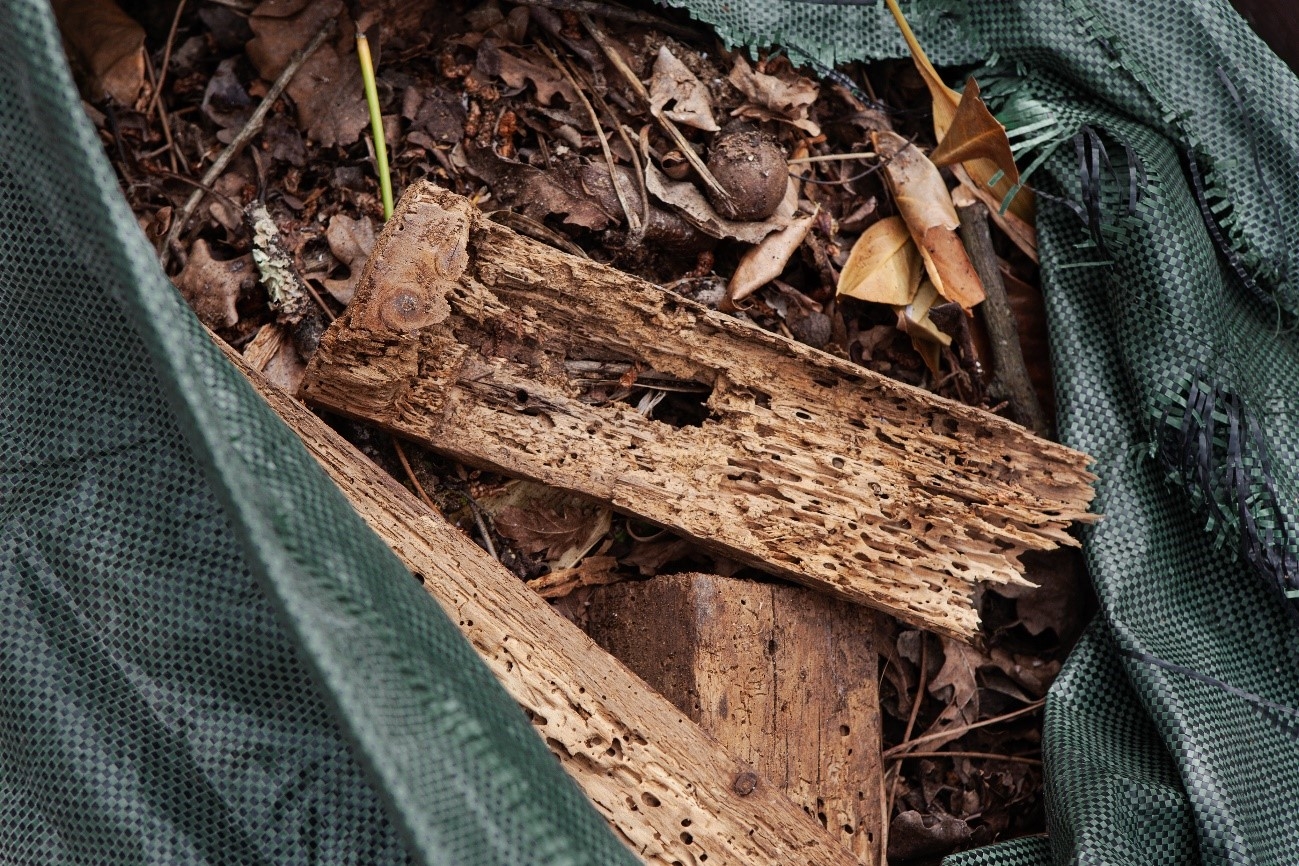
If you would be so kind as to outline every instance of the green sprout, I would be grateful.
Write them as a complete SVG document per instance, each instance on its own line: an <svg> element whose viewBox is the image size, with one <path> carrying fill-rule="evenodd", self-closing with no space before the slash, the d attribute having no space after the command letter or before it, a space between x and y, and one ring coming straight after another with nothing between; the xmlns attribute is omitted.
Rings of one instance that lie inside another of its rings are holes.
<svg viewBox="0 0 1299 866"><path fill-rule="evenodd" d="M356 35L357 49L374 141L376 167L379 178L384 217L385 221L392 216L393 209L393 201L391 180L389 171L386 144L371 54L367 37L359 29Z"/></svg>

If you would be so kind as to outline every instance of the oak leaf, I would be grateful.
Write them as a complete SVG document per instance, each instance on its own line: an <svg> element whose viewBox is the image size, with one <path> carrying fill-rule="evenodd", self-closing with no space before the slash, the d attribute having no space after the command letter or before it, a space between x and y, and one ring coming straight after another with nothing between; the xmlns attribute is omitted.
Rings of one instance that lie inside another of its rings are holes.
<svg viewBox="0 0 1299 866"><path fill-rule="evenodd" d="M664 116L678 123L709 132L718 132L720 128L713 115L707 88L666 46L661 46L654 65L649 86L651 114Z"/></svg>

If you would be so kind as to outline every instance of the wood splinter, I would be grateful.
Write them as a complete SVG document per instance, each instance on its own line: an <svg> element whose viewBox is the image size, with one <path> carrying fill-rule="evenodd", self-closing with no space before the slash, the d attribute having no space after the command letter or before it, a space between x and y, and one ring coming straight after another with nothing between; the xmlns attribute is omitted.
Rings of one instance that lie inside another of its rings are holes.
<svg viewBox="0 0 1299 866"><path fill-rule="evenodd" d="M908 623L968 640L978 632L974 593L981 584L1023 583L1021 553L1077 543L1066 531L1073 521L1087 521L1092 491L1087 455L1038 438L1009 421L897 382L711 310L622 272L550 248L485 219L467 199L422 182L409 189L378 240L349 311L329 329L308 369L303 397L334 411L363 418L468 463L576 491L695 539L719 554L895 615ZM629 399L611 399L583 378L592 365L624 370ZM652 417L658 392L671 395L678 409L669 424Z"/></svg>

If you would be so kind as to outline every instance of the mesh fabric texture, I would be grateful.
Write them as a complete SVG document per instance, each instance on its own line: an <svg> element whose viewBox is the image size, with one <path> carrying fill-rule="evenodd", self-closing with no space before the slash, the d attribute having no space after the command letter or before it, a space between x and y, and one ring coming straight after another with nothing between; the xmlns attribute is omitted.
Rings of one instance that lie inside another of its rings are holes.
<svg viewBox="0 0 1299 866"><path fill-rule="evenodd" d="M955 864L1299 863L1299 825L1292 806L1299 786L1299 636L1296 626L1296 506L1299 502L1299 342L1296 338L1295 232L1299 227L1299 82L1223 0L973 0L903 3L926 51L938 62L958 61L970 51L988 65L975 71L1039 192L1038 232L1063 442L1095 455L1100 523L1081 532L1102 612L1050 693L1043 735L1051 858L1041 842L1020 842L953 857ZM673 0L743 45L778 47L816 62L906 56L884 6L765 0Z"/></svg>
<svg viewBox="0 0 1299 866"><path fill-rule="evenodd" d="M219 353L163 275L128 209L70 80L52 17L40 0L14 0L0 6L0 412L0 863L97 864L600 864L633 862L450 621L354 512L297 440Z"/></svg>

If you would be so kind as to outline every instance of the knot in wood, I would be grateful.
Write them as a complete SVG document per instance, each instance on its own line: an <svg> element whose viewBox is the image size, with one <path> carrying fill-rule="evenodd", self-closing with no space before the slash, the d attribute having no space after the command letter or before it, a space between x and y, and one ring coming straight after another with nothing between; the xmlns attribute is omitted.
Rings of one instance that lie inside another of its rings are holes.
<svg viewBox="0 0 1299 866"><path fill-rule="evenodd" d="M759 783L759 778L756 773L750 771L746 771L738 774L733 781L732 786L732 790L741 797L746 797L753 793L757 788Z"/></svg>
<svg viewBox="0 0 1299 866"><path fill-rule="evenodd" d="M441 305L433 303L430 299L408 291L400 291L388 298L383 304L380 310L380 317L385 324L395 330L403 332L411 331L443 321L447 316L445 301Z"/></svg>

